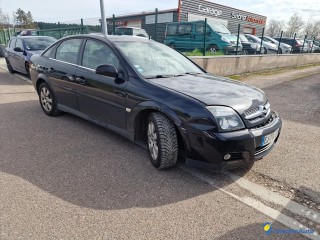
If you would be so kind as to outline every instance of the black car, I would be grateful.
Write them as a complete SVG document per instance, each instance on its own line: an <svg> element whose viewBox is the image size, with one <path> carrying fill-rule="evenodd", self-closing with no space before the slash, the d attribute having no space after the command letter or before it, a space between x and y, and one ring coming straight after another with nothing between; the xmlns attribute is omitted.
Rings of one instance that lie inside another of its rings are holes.
<svg viewBox="0 0 320 240"><path fill-rule="evenodd" d="M81 35L69 37L60 40L39 56L34 55L31 59L30 75L34 86L39 95L40 104L44 112L50 116L56 116L63 112L68 112L110 129L149 149L151 164L160 169L174 166L179 156L183 157L188 165L220 170L249 165L268 154L278 140L281 128L281 120L277 114L271 110L269 101L263 91L243 83L209 74L183 55L167 46L145 38L122 36Z"/></svg>
<svg viewBox="0 0 320 240"><path fill-rule="evenodd" d="M12 37L9 42L5 50L5 59L8 69L10 73L14 73L15 71L20 72L24 74L29 74L29 63L30 59L33 54L39 54L43 52L46 48L56 41L56 39L52 37L36 36L20 36L16 37Z"/></svg>
<svg viewBox="0 0 320 240"><path fill-rule="evenodd" d="M292 53L304 53L308 52L308 47L306 42L304 45L304 41L303 39L295 38L297 39L284 37L282 38L274 38L274 39L283 43L285 43L291 46L292 46Z"/></svg>

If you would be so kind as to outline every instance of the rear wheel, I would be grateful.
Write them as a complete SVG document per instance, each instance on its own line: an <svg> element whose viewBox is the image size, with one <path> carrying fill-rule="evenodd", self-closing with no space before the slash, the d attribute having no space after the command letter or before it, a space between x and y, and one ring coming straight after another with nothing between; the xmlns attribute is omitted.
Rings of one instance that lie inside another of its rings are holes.
<svg viewBox="0 0 320 240"><path fill-rule="evenodd" d="M248 51L247 50L243 50L242 53L244 55L248 55Z"/></svg>
<svg viewBox="0 0 320 240"><path fill-rule="evenodd" d="M49 116L56 116L60 114L61 112L62 111L58 110L57 103L56 99L52 90L48 84L44 82L40 84L38 92L39 95L39 99L41 107L45 114L46 114Z"/></svg>
<svg viewBox="0 0 320 240"><path fill-rule="evenodd" d="M167 117L160 113L151 113L148 118L147 123L147 135L149 152L150 156L150 160L154 167L161 169L173 167L176 163L178 158L178 142L177 133L174 125Z"/></svg>
<svg viewBox="0 0 320 240"><path fill-rule="evenodd" d="M12 74L15 73L15 72L10 63L8 59L6 57L5 61L6 59L6 63L8 71Z"/></svg>

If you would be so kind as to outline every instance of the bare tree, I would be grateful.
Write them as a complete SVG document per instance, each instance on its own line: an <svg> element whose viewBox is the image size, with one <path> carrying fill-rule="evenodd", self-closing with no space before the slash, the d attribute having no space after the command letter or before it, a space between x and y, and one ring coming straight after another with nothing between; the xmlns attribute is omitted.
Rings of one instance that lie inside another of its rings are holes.
<svg viewBox="0 0 320 240"><path fill-rule="evenodd" d="M270 36L271 37L275 37L279 36L282 30L284 30L285 26L285 22L282 20L283 21L272 19L268 22L266 32L266 34Z"/></svg>
<svg viewBox="0 0 320 240"><path fill-rule="evenodd" d="M320 38L320 20L318 20L314 22L313 25L313 26L310 33L309 34L310 37L313 38Z"/></svg>
<svg viewBox="0 0 320 240"><path fill-rule="evenodd" d="M307 22L308 23L305 23L303 30L303 34L308 36L312 35L312 33L314 26L314 20L311 18L309 18Z"/></svg>
<svg viewBox="0 0 320 240"><path fill-rule="evenodd" d="M287 24L287 35L292 36L296 33L299 34L299 33L302 29L304 25L304 22L301 16L300 16L296 13L294 13L291 17Z"/></svg>

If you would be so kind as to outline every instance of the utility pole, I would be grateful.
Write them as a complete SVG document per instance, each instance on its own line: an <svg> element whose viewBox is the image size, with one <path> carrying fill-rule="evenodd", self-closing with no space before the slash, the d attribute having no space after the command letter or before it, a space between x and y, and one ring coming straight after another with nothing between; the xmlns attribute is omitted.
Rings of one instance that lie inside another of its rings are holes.
<svg viewBox="0 0 320 240"><path fill-rule="evenodd" d="M108 33L105 14L104 4L104 0L100 0L100 4L101 14L102 33L105 35L108 35Z"/></svg>

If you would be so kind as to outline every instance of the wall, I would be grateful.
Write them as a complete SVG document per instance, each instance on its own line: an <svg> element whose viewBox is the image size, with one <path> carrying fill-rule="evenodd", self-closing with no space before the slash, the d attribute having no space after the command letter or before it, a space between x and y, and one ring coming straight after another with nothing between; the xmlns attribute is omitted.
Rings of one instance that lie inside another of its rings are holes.
<svg viewBox="0 0 320 240"><path fill-rule="evenodd" d="M308 64L316 63L320 63L320 53L314 53L312 54L292 54L270 55L260 55L242 56L227 56L205 57L190 57L192 60L207 71L211 73L223 76L235 75L252 72L277 68L283 67L298 66Z"/></svg>
<svg viewBox="0 0 320 240"><path fill-rule="evenodd" d="M240 22L240 32L243 33L245 27L251 27L256 28L256 33L258 36L262 35L262 30L265 25L266 17L264 16L237 9L222 5L214 3L210 1L200 0L181 0L180 13L180 21L188 21L188 14L194 14L203 16L203 21L205 17L221 19L228 21L228 28L230 32L236 34L238 30L238 25ZM260 24L247 21L247 19L244 19L246 16L254 18L263 20L265 22L262 24ZM233 11L237 17L241 19L236 18L232 18ZM241 13L241 17L236 15ZM200 10L202 11L199 11L199 5L201 5ZM209 10L209 12L206 11Z"/></svg>

